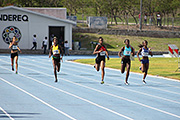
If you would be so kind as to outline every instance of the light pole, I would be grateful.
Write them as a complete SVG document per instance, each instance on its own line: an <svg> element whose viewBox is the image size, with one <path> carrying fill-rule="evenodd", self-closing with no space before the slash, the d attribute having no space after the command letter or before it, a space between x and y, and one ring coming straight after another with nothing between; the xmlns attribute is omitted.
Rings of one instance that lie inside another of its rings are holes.
<svg viewBox="0 0 180 120"><path fill-rule="evenodd" d="M142 0L140 0L140 25L139 28L141 32L142 29Z"/></svg>

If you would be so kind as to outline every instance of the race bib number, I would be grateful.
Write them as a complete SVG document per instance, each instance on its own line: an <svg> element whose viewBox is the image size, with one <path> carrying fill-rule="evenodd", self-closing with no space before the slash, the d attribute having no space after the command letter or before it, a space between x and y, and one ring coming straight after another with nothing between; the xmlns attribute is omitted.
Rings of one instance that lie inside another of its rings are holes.
<svg viewBox="0 0 180 120"><path fill-rule="evenodd" d="M105 54L105 51L102 51L100 54L100 56L105 56L106 52Z"/></svg>
<svg viewBox="0 0 180 120"><path fill-rule="evenodd" d="M53 54L60 54L59 51L60 50L55 50L54 49Z"/></svg>
<svg viewBox="0 0 180 120"><path fill-rule="evenodd" d="M125 53L126 55L130 55L131 53L131 51L126 51Z"/></svg>
<svg viewBox="0 0 180 120"><path fill-rule="evenodd" d="M143 55L144 56L148 56L150 54L148 52L144 52Z"/></svg>
<svg viewBox="0 0 180 120"><path fill-rule="evenodd" d="M17 46L12 46L12 49L17 49Z"/></svg>

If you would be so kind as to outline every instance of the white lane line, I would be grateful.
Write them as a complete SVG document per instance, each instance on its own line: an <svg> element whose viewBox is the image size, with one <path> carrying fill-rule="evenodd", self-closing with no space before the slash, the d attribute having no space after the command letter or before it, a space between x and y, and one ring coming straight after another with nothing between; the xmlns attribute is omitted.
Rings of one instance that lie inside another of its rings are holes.
<svg viewBox="0 0 180 120"><path fill-rule="evenodd" d="M76 119L67 114L56 108L46 102L35 96L30 93L15 85L0 77L1 80L10 85L23 92L37 100L47 106L62 114L67 117L71 119L72 120L76 120Z"/></svg>
<svg viewBox="0 0 180 120"><path fill-rule="evenodd" d="M89 67L87 68L82 67L68 64L65 65L70 66L82 69L87 70L87 69L91 70ZM71 61L65 61L68 62L75 64L86 65L88 64L79 63ZM178 88L179 90L180 88L179 86L176 86L164 83L163 85L165 85ZM149 80L150 83L162 84L162 82L153 81ZM139 81L140 80L135 77L130 76L130 78L134 79ZM114 70L120 72L120 70L116 70L111 68L105 68L107 69ZM176 80L175 82L180 82L180 80ZM87 65L92 67L94 65ZM113 74L116 75L120 75L118 74ZM142 74L138 73L141 75L144 75ZM107 75L106 77L108 77ZM132 73L132 72L131 71L131 73ZM149 76L149 75L148 74L148 76ZM156 76L156 78L157 78L157 77ZM159 78L159 77L158 76L158 78ZM147 80L148 80L148 79L147 78Z"/></svg>
<svg viewBox="0 0 180 120"><path fill-rule="evenodd" d="M153 107L150 106L142 103L131 100L126 98L115 95L110 93L98 90L97 89L86 86L86 88L88 88L92 90L94 90L101 93L114 97L127 101L131 102L132 103L137 104L144 107L155 110L156 111L160 111L158 112L164 113L170 115L174 117L180 118L180 116L177 115L163 110ZM45 85L55 89L58 90L60 90L58 88L48 85L45 83L39 81L33 78L32 78L22 75L23 76L33 80L37 82ZM34 71L45 75L48 76L53 76L55 75L51 75L41 72L39 72L39 71L28 68L28 70ZM70 81L66 79L62 78L61 79L65 81L69 81L71 83L74 83ZM22 68L27 69L27 68L21 66ZM75 83L74 84L78 85L79 84ZM82 84L81 86L83 86Z"/></svg>
<svg viewBox="0 0 180 120"><path fill-rule="evenodd" d="M0 109L9 119L14 120L16 120L10 116L1 106Z"/></svg>
<svg viewBox="0 0 180 120"><path fill-rule="evenodd" d="M161 88L155 88L150 86L145 86L151 89L154 89L159 91L168 92L169 93L180 95L180 93L177 92L173 92L173 91L165 90L165 89L161 89ZM76 69L69 69L64 67L64 66L63 69L66 69L71 71L74 71L77 72L77 70ZM38 61L33 60L34 62L39 63L44 65L48 65ZM111 77L106 76L107 78L113 79ZM38 65L30 64L34 66L38 66ZM132 83L138 85L137 83L131 82ZM86 79L90 79L91 80L90 78L86 78ZM24 62L23 63L28 64ZM42 67L42 66L39 66L39 67ZM82 72L85 72L85 71L82 71ZM79 77L82 77L82 76L79 76ZM73 75L74 77L75 75ZM95 75L96 77L97 75ZM135 79L137 79L136 77ZM23 58L26 59L26 58ZM113 86L113 85L111 84ZM21 61L22 62L22 61ZM78 63L79 64L79 63ZM86 64L85 64L86 65ZM121 79L121 78L120 78ZM106 83L107 84L107 83Z"/></svg>
<svg viewBox="0 0 180 120"><path fill-rule="evenodd" d="M69 95L81 100L91 104L95 106L110 112L119 116L125 118L129 120L133 120L133 119L129 117L119 113L110 109L100 105L84 98L78 96L69 92L65 91L55 87L42 82L37 80L38 79L35 79L31 77L26 76L20 73L18 73L19 75L32 80L48 87L52 88L61 92ZM40 99L32 95L33 96L31 97L35 97L35 99L39 100L40 101ZM43 75L50 76L52 77L54 75L49 75L45 74ZM0 66L2 68L11 71L8 69L4 68ZM11 85L8 81L4 81L6 82ZM27 69L25 67L22 68ZM22 89L18 87L20 90ZM31 96L31 94L29 92L30 96ZM27 68L30 70L32 69ZM16 86L14 85L12 85L12 86ZM26 94L28 94L27 92ZM55 107L54 109L56 109Z"/></svg>
<svg viewBox="0 0 180 120"><path fill-rule="evenodd" d="M118 86L114 86L116 85L106 83L106 85L107 85L118 88L123 89L127 91L129 91L140 94L152 97L164 100L170 102L180 104L180 102L169 99L162 97L149 94L142 92L136 91L138 90L133 90L126 88L125 88ZM93 81L100 83L98 81L94 79L81 76L80 76L73 74L70 76L80 77L78 78L88 79L92 81ZM28 63L24 63L26 64L35 66L41 68L49 70L49 68L41 66ZM63 72L62 72L60 73L65 73ZM74 71L76 71L75 69Z"/></svg>
<svg viewBox="0 0 180 120"><path fill-rule="evenodd" d="M91 70L90 68L86 68L78 66L68 64L64 64L64 66L69 66L79 68L86 70L88 69ZM66 62L70 62L74 64L78 64L87 66L91 66L92 68L92 65L91 65L80 63L75 62L71 61L67 61L66 59ZM178 86L168 84L164 83L163 85L164 85L177 88L180 89L180 87ZM149 83L162 84L162 82L157 82L149 80ZM131 79L134 79L139 81L140 80L135 77L130 76ZM105 68L108 69L120 72L120 70L118 70L110 68ZM161 77L152 76L159 79L159 78L163 78ZM137 73L137 75L143 75L141 73ZM107 77L105 78L109 78L112 79L112 77L105 76ZM154 88L150 86L146 86L148 87L152 89ZM175 82L180 82L179 80L175 80ZM165 92L168 92L168 90L165 90ZM132 82L130 83L137 84L133 82ZM118 74L113 74L116 75L120 75ZM41 60L46 61L44 59ZM27 58L22 58L25 59ZM34 61L36 60L31 60ZM133 73L132 71L131 73ZM136 74L135 72L134 74ZM150 76L149 74L148 76ZM163 88L162 90L164 90ZM41 63L42 65L42 62Z"/></svg>
<svg viewBox="0 0 180 120"><path fill-rule="evenodd" d="M148 96L153 97L158 99L162 99L162 100L174 103L180 104L180 102L173 100L162 97L149 94L142 92L136 91L138 90L133 90L126 88L125 88L118 86L114 86L116 85L106 83L106 85L107 85L118 88L122 89L136 93ZM85 77L72 74L72 76L79 77L79 78L88 79L92 81L93 81L100 83L96 80L91 78L87 78ZM28 63L24 63L30 65L32 65L37 67L38 66L40 68L46 69L49 70L49 68L37 65L32 64ZM65 72L60 72L63 73ZM74 71L76 71L75 69Z"/></svg>

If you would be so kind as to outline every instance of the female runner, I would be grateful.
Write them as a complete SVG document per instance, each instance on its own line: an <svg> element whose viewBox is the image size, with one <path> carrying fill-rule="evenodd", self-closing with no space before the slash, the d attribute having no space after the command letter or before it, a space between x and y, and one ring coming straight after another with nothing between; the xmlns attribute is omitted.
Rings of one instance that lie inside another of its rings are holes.
<svg viewBox="0 0 180 120"><path fill-rule="evenodd" d="M130 55L134 56L135 52L134 53L134 49L130 44L130 43L129 39L127 39L124 41L125 45L125 46L121 48L121 49L118 54L118 55L121 59L121 73L123 74L125 71L125 66L127 69L126 77L125 81L125 85L129 85L128 80L130 70L131 64L131 62ZM120 54L123 53L123 56Z"/></svg>
<svg viewBox="0 0 180 120"><path fill-rule="evenodd" d="M137 56L139 60L141 63L141 65L140 70L144 73L143 80L142 80L145 85L146 83L145 78L146 78L149 67L149 62L148 55L150 54L152 57L153 55L149 48L147 47L148 43L145 39L142 44L143 45L140 44L139 46L140 48L137 54ZM139 54L140 52L142 56L142 59L140 59Z"/></svg>
<svg viewBox="0 0 180 120"><path fill-rule="evenodd" d="M49 54L49 59L52 55L52 61L54 69L55 81L56 82L58 82L57 75L58 74L56 73L60 71L60 60L62 60L63 54L63 52L60 45L58 45L58 41L56 37L54 37L53 40L54 45L51 46ZM61 56L60 58L60 54L61 52ZM55 71L57 70L57 72Z"/></svg>
<svg viewBox="0 0 180 120"><path fill-rule="evenodd" d="M109 57L108 52L106 48L103 44L103 38L101 37L99 37L99 43L94 50L93 54L97 54L97 56L95 60L96 63L94 67L95 67L98 72L100 67L101 67L101 84L104 84L104 80L105 70L104 72L105 64L105 56L106 54L108 61L109 59Z"/></svg>
<svg viewBox="0 0 180 120"><path fill-rule="evenodd" d="M12 71L14 71L14 60L15 58L16 70L16 74L18 74L18 51L21 52L20 48L19 47L17 42L16 41L16 37L14 36L11 43L10 43L9 47L11 50L11 61Z"/></svg>

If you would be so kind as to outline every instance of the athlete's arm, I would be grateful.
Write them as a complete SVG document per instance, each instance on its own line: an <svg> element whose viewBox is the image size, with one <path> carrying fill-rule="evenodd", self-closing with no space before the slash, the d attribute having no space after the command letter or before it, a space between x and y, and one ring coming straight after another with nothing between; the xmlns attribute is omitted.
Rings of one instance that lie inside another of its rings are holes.
<svg viewBox="0 0 180 120"><path fill-rule="evenodd" d="M131 45L132 50L131 53L133 57L135 54L135 50Z"/></svg>
<svg viewBox="0 0 180 120"><path fill-rule="evenodd" d="M61 57L63 57L64 52L61 46L60 45L58 46L61 52Z"/></svg>
<svg viewBox="0 0 180 120"><path fill-rule="evenodd" d="M19 47L18 45L17 48L18 49L20 53L22 53L20 48Z"/></svg>
<svg viewBox="0 0 180 120"><path fill-rule="evenodd" d="M97 54L103 51L97 51L97 49L99 45L96 45L96 49L95 47L93 54Z"/></svg>
<svg viewBox="0 0 180 120"><path fill-rule="evenodd" d="M106 52L105 50L107 58L109 61L109 54L105 45Z"/></svg>
<svg viewBox="0 0 180 120"><path fill-rule="evenodd" d="M121 59L121 53L124 51L124 47L122 47L119 52L118 55Z"/></svg>
<svg viewBox="0 0 180 120"><path fill-rule="evenodd" d="M149 51L149 53L152 57L153 56L152 51Z"/></svg>
<svg viewBox="0 0 180 120"><path fill-rule="evenodd" d="M137 55L138 60L141 61L140 56L139 58L139 54L142 50L142 48L140 48L136 55Z"/></svg>
<svg viewBox="0 0 180 120"><path fill-rule="evenodd" d="M10 42L9 48L11 48L13 44L11 43Z"/></svg>
<svg viewBox="0 0 180 120"><path fill-rule="evenodd" d="M50 58L52 54L52 46L50 47L49 58Z"/></svg>

